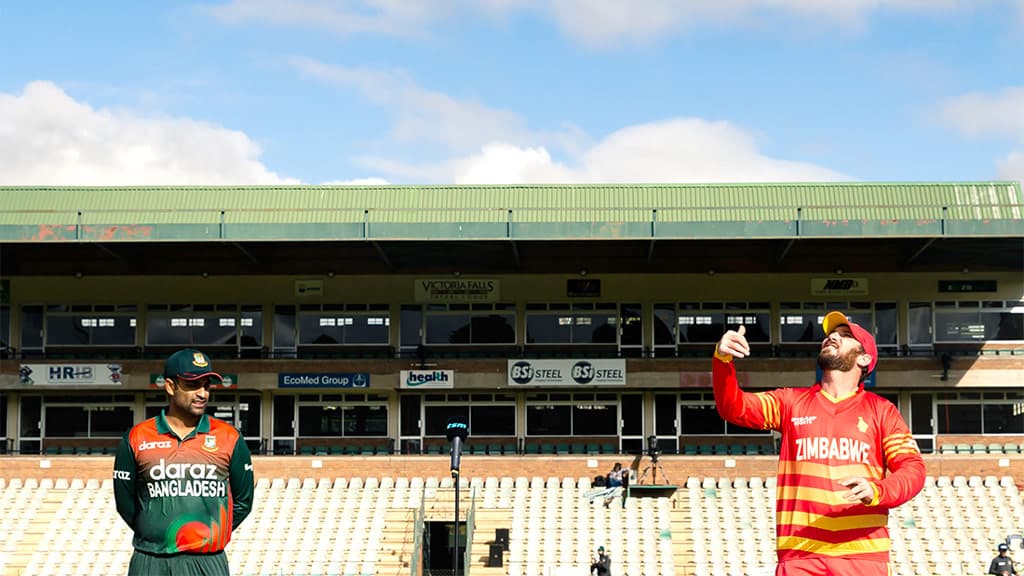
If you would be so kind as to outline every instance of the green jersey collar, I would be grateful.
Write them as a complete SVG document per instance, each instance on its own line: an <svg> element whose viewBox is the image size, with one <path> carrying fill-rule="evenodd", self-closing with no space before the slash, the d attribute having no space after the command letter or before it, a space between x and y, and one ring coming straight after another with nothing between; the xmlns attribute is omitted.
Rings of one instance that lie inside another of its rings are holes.
<svg viewBox="0 0 1024 576"><path fill-rule="evenodd" d="M165 408L155 418L157 433L164 434L176 435L170 427L166 419ZM208 415L204 413L201 417L195 429L184 438L179 439L185 440L200 433L210 433L210 423Z"/></svg>

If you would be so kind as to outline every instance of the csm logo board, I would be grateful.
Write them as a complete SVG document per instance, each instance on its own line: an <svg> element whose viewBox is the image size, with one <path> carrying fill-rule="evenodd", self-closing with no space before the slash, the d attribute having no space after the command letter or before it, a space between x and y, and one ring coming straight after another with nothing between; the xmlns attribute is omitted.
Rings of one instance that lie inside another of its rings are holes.
<svg viewBox="0 0 1024 576"><path fill-rule="evenodd" d="M424 388L439 389L450 389L454 387L454 370L402 370L400 373L400 388L407 389L420 389Z"/></svg>
<svg viewBox="0 0 1024 576"><path fill-rule="evenodd" d="M625 359L602 359L586 360L582 359L550 360L508 360L507 382L509 386L626 386L626 372Z"/></svg>

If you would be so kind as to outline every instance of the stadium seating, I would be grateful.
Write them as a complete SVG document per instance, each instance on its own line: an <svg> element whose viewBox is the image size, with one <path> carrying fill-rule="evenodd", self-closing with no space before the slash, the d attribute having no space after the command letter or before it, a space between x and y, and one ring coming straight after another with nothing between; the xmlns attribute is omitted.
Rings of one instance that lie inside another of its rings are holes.
<svg viewBox="0 0 1024 576"><path fill-rule="evenodd" d="M509 528L509 546L500 569L475 561L471 571L477 576L538 576L585 574L595 549L602 544L611 554L616 576L713 576L772 574L775 563L774 540L775 479L755 477L690 477L672 498L613 498L609 505L587 477L474 477L461 480L463 518L474 508L473 559L485 559L496 528ZM288 574L348 576L409 575L415 513L422 505L427 519L450 519L455 488L450 478L370 477L342 478L260 478L256 485L256 505L252 515L236 532L228 548L233 574L249 576ZM95 576L125 572L131 555L131 533L115 512L110 480L16 478L0 482L0 532L8 536L0 544L0 575L59 574ZM893 568L896 575L983 573L996 543L1002 541L1013 526L1024 526L1024 503L1011 477L928 477L920 496L890 513ZM1007 526L989 523L990 518L1005 518Z"/></svg>

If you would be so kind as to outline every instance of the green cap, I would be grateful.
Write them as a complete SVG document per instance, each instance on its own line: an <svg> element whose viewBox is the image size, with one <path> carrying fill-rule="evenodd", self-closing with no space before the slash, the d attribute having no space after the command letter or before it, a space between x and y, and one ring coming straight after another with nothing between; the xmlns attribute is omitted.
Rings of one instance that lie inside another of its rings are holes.
<svg viewBox="0 0 1024 576"><path fill-rule="evenodd" d="M604 552L605 550L603 546L599 546L598 549L599 552Z"/></svg>
<svg viewBox="0 0 1024 576"><path fill-rule="evenodd" d="M186 380L196 380L208 376L222 383L224 377L213 371L209 357L202 352L194 349L182 349L169 356L165 364L164 373L164 378L180 378Z"/></svg>

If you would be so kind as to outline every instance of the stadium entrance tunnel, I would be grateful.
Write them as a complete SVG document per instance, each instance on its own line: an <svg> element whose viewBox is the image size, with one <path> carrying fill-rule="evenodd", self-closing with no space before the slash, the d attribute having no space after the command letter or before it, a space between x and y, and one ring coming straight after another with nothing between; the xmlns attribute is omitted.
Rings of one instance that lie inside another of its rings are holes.
<svg viewBox="0 0 1024 576"><path fill-rule="evenodd" d="M451 521L428 521L424 523L423 546L423 576L457 576L464 573L464 562L466 546L466 522L460 520L457 543L454 534L455 523ZM457 565L453 567L453 548L456 544L458 548L455 554Z"/></svg>

